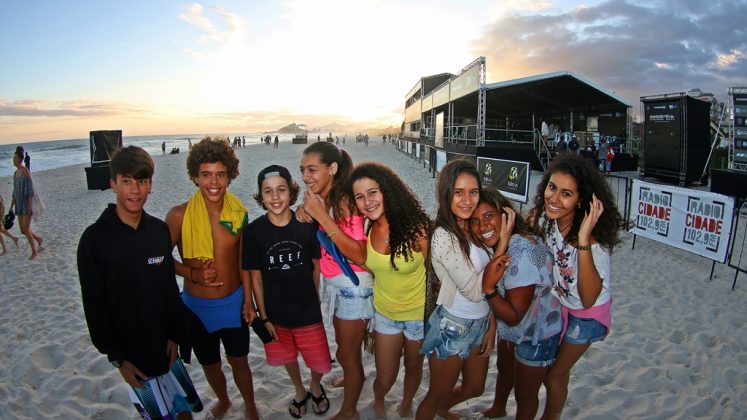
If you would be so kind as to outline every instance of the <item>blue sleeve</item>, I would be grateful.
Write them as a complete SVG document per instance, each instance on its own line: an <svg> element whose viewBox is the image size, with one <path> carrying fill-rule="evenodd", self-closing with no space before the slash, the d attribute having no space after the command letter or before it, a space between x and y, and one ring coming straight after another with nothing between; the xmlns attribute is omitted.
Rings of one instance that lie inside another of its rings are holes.
<svg viewBox="0 0 747 420"><path fill-rule="evenodd" d="M516 235L514 235L511 240L509 246L508 253L511 257L508 269L504 275L502 280L506 289L510 289L532 285L541 284L542 280L540 275L539 268L532 262L531 254L533 247L527 240Z"/></svg>

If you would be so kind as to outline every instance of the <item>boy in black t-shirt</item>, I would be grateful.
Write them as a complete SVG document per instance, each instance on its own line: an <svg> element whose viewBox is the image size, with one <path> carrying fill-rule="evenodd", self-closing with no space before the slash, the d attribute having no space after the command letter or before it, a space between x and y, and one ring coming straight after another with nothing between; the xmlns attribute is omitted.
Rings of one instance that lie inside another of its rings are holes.
<svg viewBox="0 0 747 420"><path fill-rule="evenodd" d="M242 277L250 276L255 301L260 318L254 322L264 322L274 340L264 345L268 364L275 366L284 365L295 388L295 396L288 408L292 417L299 418L306 413L306 401L311 398L312 408L316 414L324 414L329 408L329 403L321 383L322 375L330 371L330 353L324 328L318 294L320 247L316 234L318 227L314 224L298 222L289 206L297 200L299 188L287 169L278 165L271 165L260 172L258 178L258 191L253 197L268 213L249 224L242 233ZM298 352L302 355L307 366L311 371L310 391L307 391L302 381L298 361Z"/></svg>

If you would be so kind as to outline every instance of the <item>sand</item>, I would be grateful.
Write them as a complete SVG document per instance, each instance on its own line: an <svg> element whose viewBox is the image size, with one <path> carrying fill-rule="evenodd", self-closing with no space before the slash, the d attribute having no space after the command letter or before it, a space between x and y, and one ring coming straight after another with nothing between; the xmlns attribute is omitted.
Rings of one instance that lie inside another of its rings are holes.
<svg viewBox="0 0 747 420"><path fill-rule="evenodd" d="M741 274L735 292L730 289L735 271L718 263L712 282L708 279L712 261L639 237L633 251L631 234L623 234L625 241L612 256L613 328L606 341L594 344L573 370L564 418L680 418L742 418L747 411L747 334L743 334L747 285ZM117 372L91 344L82 309L75 254L80 234L114 198L111 191L87 191L83 165L33 173L36 186L45 199L48 213L32 227L45 239L46 250L35 261L26 261L31 252L24 239L19 250L5 237L9 252L0 258L0 373L0 418L137 419L124 384ZM345 146L356 162L375 159L392 167L419 196L429 214L435 213L434 180L424 165L374 138L367 149L351 141ZM262 213L250 197L256 190L256 173L271 162L285 165L299 178L298 165L303 145L281 144L279 149L257 145L238 150L241 175L229 188L246 203L252 219ZM262 418L288 418L287 407L294 391L283 369L268 367L260 341L252 334L250 357L258 408ZM153 190L145 210L162 219L173 204L184 202L194 189L185 172L186 154L157 156ZM473 418L492 401L496 370L492 360L484 395L455 407L463 417ZM366 380L358 407L363 418L374 418L371 402L375 369L372 356L364 352ZM215 400L196 361L187 366L206 407ZM229 391L234 403L226 418L243 419L241 398L234 384L229 380ZM390 418L397 418L395 408L402 391L402 373L388 397ZM343 390L326 387L334 413L340 406ZM10 203L11 177L1 177L0 194ZM416 396L416 405L428 388L427 362L423 382ZM511 417L516 411L512 397L507 408ZM327 337L334 352L334 336L331 327ZM339 364L334 366L329 378L340 375ZM532 186L538 182L539 173L532 173ZM223 363L228 378L231 370ZM544 390L539 395L544 406ZM19 236L17 225L11 231Z"/></svg>

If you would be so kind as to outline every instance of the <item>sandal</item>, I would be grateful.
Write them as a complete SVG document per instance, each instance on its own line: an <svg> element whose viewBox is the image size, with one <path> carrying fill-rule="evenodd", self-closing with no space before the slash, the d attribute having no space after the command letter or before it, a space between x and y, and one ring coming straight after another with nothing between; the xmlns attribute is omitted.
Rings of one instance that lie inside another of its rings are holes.
<svg viewBox="0 0 747 420"><path fill-rule="evenodd" d="M313 398L310 392L307 392L306 396L304 397L302 401L298 402L294 399L291 402L288 409L290 415L295 418L299 418L303 417L306 413L306 403L311 396ZM295 408L295 413L294 411Z"/></svg>
<svg viewBox="0 0 747 420"><path fill-rule="evenodd" d="M320 383L321 394L317 397L312 394L314 393L309 392L308 395L311 399L311 403L312 409L316 415L321 415L327 412L330 407L330 403L327 397L324 388ZM324 409L319 406L323 404L325 404Z"/></svg>

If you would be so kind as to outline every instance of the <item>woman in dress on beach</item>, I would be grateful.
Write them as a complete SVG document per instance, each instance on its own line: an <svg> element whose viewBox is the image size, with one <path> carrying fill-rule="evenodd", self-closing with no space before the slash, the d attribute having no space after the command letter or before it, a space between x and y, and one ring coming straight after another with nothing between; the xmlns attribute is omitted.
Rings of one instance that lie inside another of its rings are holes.
<svg viewBox="0 0 747 420"><path fill-rule="evenodd" d="M358 418L357 405L364 381L361 349L368 321L373 317L373 276L362 267L366 260L366 237L363 227L363 217L354 208L351 212L345 193L345 185L353 168L352 160L346 152L327 142L318 142L306 147L299 165L303 181L306 185L303 204L297 211L297 217L304 222L308 216L317 221L320 227L319 240L323 244L320 266L328 307L334 313L333 322L337 347L336 358L342 368L344 377L343 400L342 406L333 419Z"/></svg>
<svg viewBox="0 0 747 420"><path fill-rule="evenodd" d="M379 417L386 417L385 397L397 379L401 358L404 353L405 373L402 400L398 408L398 416L403 417L412 417L412 401L422 379L423 356L420 352L423 339L426 271L425 260L427 256L430 221L413 193L390 168L378 163L366 162L356 167L350 177L348 195L360 213L371 221L368 231L366 267L374 274L374 317L376 378L373 385L375 414Z"/></svg>
<svg viewBox="0 0 747 420"><path fill-rule="evenodd" d="M9 231L4 228L3 220L0 220L0 244L2 247L2 251L0 254L0 256L5 255L7 251L4 240L3 241L2 235L6 235L15 242L16 247L18 247L18 238L12 235ZM4 202L2 196L0 196L0 219L2 219L5 214L5 209Z"/></svg>
<svg viewBox="0 0 747 420"><path fill-rule="evenodd" d="M26 167L22 166L23 158L23 149L17 149L13 157L13 163L16 168L13 178L13 194L10 209L14 209L18 220L21 233L25 235L30 245L32 253L29 259L32 260L38 256L38 252L45 249L42 247L43 239L32 231L31 226L31 219L33 215L33 208L34 190L30 172ZM38 249L35 244L35 240L38 244Z"/></svg>
<svg viewBox="0 0 747 420"><path fill-rule="evenodd" d="M506 403L513 388L517 405L516 419L534 419L538 406L538 393L544 378L556 355L562 326L560 303L551 293L553 285L552 276L553 259L540 234L515 212L510 201L493 188L483 188L479 204L472 216L470 224L474 234L483 239L485 245L495 250L494 257L486 267L482 280L483 291L498 321L498 355L497 362L498 374L493 405L482 413L488 417L502 417L506 415Z"/></svg>
<svg viewBox="0 0 747 420"><path fill-rule="evenodd" d="M625 226L608 183L600 173L587 159L568 153L554 160L544 175L538 187L530 217L534 227L544 232L547 245L554 258L553 271L554 293L561 302L565 327L556 360L548 372L544 380L547 390L547 401L542 419L559 419L567 397L571 369L593 342L600 341L606 337L611 326L610 255L615 245L619 243L619 230Z"/></svg>
<svg viewBox="0 0 747 420"><path fill-rule="evenodd" d="M481 183L479 174L474 164L468 160L456 159L447 163L439 174L436 193L438 209L429 251L429 263L441 284L436 307L426 322L422 353L429 357L430 382L428 391L417 410L415 419L432 419L436 414L447 419L458 417L448 411L454 405L483 393L489 359L495 340L496 322L482 293L482 282L483 270L490 260L490 253L475 240L469 228L469 221L480 199ZM462 385L455 387L461 373Z"/></svg>

